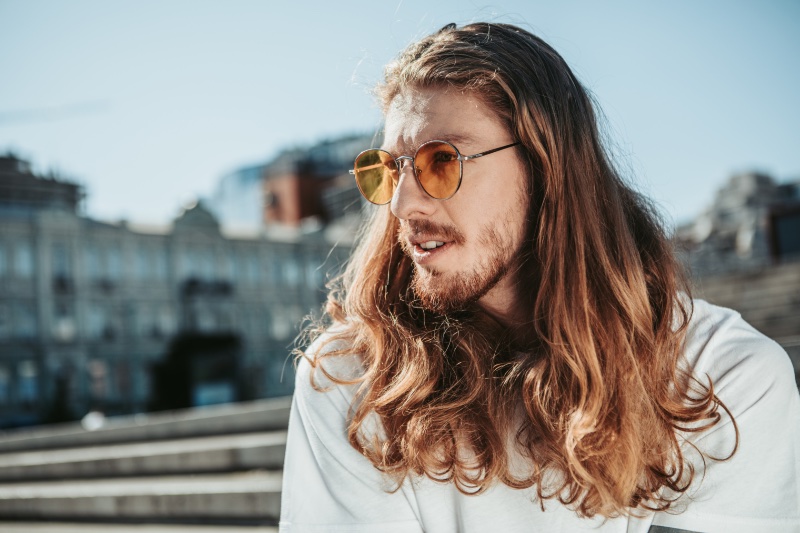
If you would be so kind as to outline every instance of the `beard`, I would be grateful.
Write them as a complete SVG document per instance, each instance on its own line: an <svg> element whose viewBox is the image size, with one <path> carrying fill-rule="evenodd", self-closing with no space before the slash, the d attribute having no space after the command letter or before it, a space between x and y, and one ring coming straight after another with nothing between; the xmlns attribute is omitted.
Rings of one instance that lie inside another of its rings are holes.
<svg viewBox="0 0 800 533"><path fill-rule="evenodd" d="M520 245L514 243L507 232L504 240L495 227L486 227L479 232L478 243L484 252L479 263L466 272L443 272L433 268L422 268L413 262L413 273L411 287L417 299L424 308L443 314L463 310L475 304L512 271L512 267L518 263ZM408 240L401 235L417 232L431 233L442 236L457 246L466 242L463 236L454 226L441 226L425 221L410 222L414 227L400 226L400 243L403 250L410 258L414 255Z"/></svg>

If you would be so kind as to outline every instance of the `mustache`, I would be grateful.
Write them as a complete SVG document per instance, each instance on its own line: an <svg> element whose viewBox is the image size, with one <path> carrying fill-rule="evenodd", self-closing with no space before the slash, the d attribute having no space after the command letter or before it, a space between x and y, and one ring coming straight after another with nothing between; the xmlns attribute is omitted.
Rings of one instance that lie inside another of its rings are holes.
<svg viewBox="0 0 800 533"><path fill-rule="evenodd" d="M448 224L439 224L424 219L420 220L411 220L401 221L398 231L398 239L403 247L408 246L408 241L414 239L421 235L431 235L456 244L462 244L465 240L464 235L455 226Z"/></svg>

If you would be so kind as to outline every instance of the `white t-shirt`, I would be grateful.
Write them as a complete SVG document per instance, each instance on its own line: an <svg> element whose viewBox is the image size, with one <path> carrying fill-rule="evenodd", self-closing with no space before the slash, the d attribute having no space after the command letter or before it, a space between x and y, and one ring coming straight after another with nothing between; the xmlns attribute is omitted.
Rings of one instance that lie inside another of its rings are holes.
<svg viewBox="0 0 800 533"><path fill-rule="evenodd" d="M734 415L740 432L739 449L730 461L706 460L705 476L701 459L686 446L686 456L698 469L694 484L670 512L648 513L644 518L586 519L553 499L546 500L543 512L533 489L516 490L499 483L477 496L462 495L451 483L436 482L426 477L407 479L397 492L386 492L392 485L369 461L350 446L346 436L347 417L355 387L335 386L321 393L309 385L310 364L300 361L290 421L284 470L280 532L290 533L323 532L380 533L535 532L665 533L675 531L741 533L800 533L800 402L791 363L781 347L755 330L735 312L696 300L687 336L686 356L697 377L710 376L716 393ZM688 437L702 450L714 456L728 456L734 441L733 426L723 412L723 421L711 428ZM325 366L341 377L357 375L360 369L358 356L327 359ZM316 383L325 384L322 372L315 372Z"/></svg>

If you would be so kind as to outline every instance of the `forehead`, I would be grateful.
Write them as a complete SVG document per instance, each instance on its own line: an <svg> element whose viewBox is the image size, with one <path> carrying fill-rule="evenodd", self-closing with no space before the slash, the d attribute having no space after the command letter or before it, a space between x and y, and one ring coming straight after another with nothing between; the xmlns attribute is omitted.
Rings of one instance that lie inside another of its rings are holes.
<svg viewBox="0 0 800 533"><path fill-rule="evenodd" d="M412 152L424 142L435 139L448 141L460 148L471 148L497 140L502 141L510 139L510 135L496 113L478 96L471 92L445 88L406 88L395 96L386 110L385 121L384 148L390 151L407 153Z"/></svg>

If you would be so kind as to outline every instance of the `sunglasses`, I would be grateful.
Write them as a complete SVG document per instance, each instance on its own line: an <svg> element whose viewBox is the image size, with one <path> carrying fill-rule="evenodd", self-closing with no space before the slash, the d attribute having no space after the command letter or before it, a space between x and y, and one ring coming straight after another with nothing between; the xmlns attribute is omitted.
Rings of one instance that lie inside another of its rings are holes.
<svg viewBox="0 0 800 533"><path fill-rule="evenodd" d="M521 144L517 142L469 156L463 156L454 145L448 142L439 140L431 140L421 145L414 156L404 156L396 157L383 149L369 149L362 152L355 158L354 169L349 172L354 175L358 187L361 193L369 202L379 205L387 204L391 199L398 182L404 159L411 162L413 172L421 188L432 198L446 200L453 196L459 189L463 173L463 162L485 156Z"/></svg>

